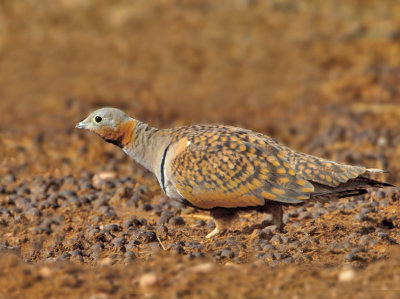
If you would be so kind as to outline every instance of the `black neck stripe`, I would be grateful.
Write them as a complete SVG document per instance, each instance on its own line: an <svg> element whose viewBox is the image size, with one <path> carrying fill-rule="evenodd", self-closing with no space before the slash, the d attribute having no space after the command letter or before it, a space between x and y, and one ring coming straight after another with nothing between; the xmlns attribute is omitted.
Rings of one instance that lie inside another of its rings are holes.
<svg viewBox="0 0 400 299"><path fill-rule="evenodd" d="M163 153L161 164L160 170L161 174L161 185L164 192L166 193L165 179L164 174L164 167L166 155L170 145L168 145L165 149Z"/></svg>

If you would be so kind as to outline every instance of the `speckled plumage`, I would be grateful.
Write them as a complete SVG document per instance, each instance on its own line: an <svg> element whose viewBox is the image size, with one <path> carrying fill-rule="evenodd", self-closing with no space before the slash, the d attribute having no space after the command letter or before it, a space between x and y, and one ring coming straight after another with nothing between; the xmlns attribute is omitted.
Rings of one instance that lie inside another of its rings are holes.
<svg viewBox="0 0 400 299"><path fill-rule="evenodd" d="M162 188L169 197L202 209L210 209L217 225L215 230L207 236L212 237L225 229L238 208L254 207L260 210L272 212L275 224L282 228L282 203L289 204L301 203L311 198L340 197L356 195L365 193L365 187L382 187L391 185L366 178L363 175L369 172L381 172L379 170L341 164L294 151L269 137L249 130L223 125L199 125L160 130L151 127L127 116L122 111L112 108L103 108L93 113L78 126L95 132L107 141L118 145L129 155L155 174ZM100 115L106 124L96 123L93 118Z"/></svg>

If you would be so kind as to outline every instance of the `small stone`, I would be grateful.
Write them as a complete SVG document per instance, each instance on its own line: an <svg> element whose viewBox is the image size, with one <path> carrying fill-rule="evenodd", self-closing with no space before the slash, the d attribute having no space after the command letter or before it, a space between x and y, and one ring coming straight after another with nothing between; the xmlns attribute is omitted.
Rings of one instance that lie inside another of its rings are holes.
<svg viewBox="0 0 400 299"><path fill-rule="evenodd" d="M122 226L121 228L120 224L116 223L109 223L111 224L107 224L104 226L104 230L107 232L118 232L122 230Z"/></svg>
<svg viewBox="0 0 400 299"><path fill-rule="evenodd" d="M301 222L297 221L295 223L294 221L291 225L292 228L298 228L302 226Z"/></svg>
<svg viewBox="0 0 400 299"><path fill-rule="evenodd" d="M74 250L70 252L71 256L82 256L83 254L81 250L77 249Z"/></svg>
<svg viewBox="0 0 400 299"><path fill-rule="evenodd" d="M215 267L213 263L212 263L206 262L208 263L199 264L188 269L190 271L197 273L209 273L213 271Z"/></svg>
<svg viewBox="0 0 400 299"><path fill-rule="evenodd" d="M276 225L271 225L266 227L262 230L266 233L271 235L278 232L278 229Z"/></svg>
<svg viewBox="0 0 400 299"><path fill-rule="evenodd" d="M127 259L133 260L136 259L136 256L134 252L132 251L127 251L126 253L125 251L124 257Z"/></svg>
<svg viewBox="0 0 400 299"><path fill-rule="evenodd" d="M294 262L294 258L292 257L288 257L284 259L283 258L283 263L287 265L290 264L292 264Z"/></svg>
<svg viewBox="0 0 400 299"><path fill-rule="evenodd" d="M102 189L100 188L108 181L115 180L116 178L116 174L115 172L105 171L107 172L102 172L97 174L93 176L92 181L93 186L98 189Z"/></svg>
<svg viewBox="0 0 400 299"><path fill-rule="evenodd" d="M200 219L196 221L194 225L196 227L202 227L206 225L206 222L204 220Z"/></svg>
<svg viewBox="0 0 400 299"><path fill-rule="evenodd" d="M370 213L372 210L371 208L367 207L362 207L361 212L361 213L366 214Z"/></svg>
<svg viewBox="0 0 400 299"><path fill-rule="evenodd" d="M260 240L260 239L263 240L269 239L272 235L271 231L268 230L266 231L259 229L257 231L257 239Z"/></svg>
<svg viewBox="0 0 400 299"><path fill-rule="evenodd" d="M156 232L158 236L161 240L164 240L168 238L168 229L165 225L161 225L157 227Z"/></svg>
<svg viewBox="0 0 400 299"><path fill-rule="evenodd" d="M280 245L281 243L282 245L282 239L279 235L275 235L270 239L270 243L276 246Z"/></svg>
<svg viewBox="0 0 400 299"><path fill-rule="evenodd" d="M107 257L105 258L100 261L100 265L107 266L112 264L113 262L111 258L109 257Z"/></svg>
<svg viewBox="0 0 400 299"><path fill-rule="evenodd" d="M173 217L173 213L169 211L163 211L161 214L161 215L157 221L157 224L166 224L169 220L169 219Z"/></svg>
<svg viewBox="0 0 400 299"><path fill-rule="evenodd" d="M230 258L230 259L235 257L235 253L229 248L226 248L222 250L220 256L223 258Z"/></svg>
<svg viewBox="0 0 400 299"><path fill-rule="evenodd" d="M384 199L380 201L379 204L380 207L386 207L388 204L388 200L386 199Z"/></svg>
<svg viewBox="0 0 400 299"><path fill-rule="evenodd" d="M96 242L98 243L93 244L90 249L93 252L98 252L104 249L105 245L104 247L104 243L100 242Z"/></svg>
<svg viewBox="0 0 400 299"><path fill-rule="evenodd" d="M266 253L264 252L259 252L255 254L255 258L258 259L264 259Z"/></svg>
<svg viewBox="0 0 400 299"><path fill-rule="evenodd" d="M40 217L42 216L42 212L39 209L35 208L31 208L25 213L26 217L31 219L33 218Z"/></svg>
<svg viewBox="0 0 400 299"><path fill-rule="evenodd" d="M153 208L151 204L145 203L143 205L142 203L141 210L144 211L151 211Z"/></svg>
<svg viewBox="0 0 400 299"><path fill-rule="evenodd" d="M349 282L353 280L354 280L356 272L351 268L347 268L347 267L341 271L338 275L338 280L341 282Z"/></svg>
<svg viewBox="0 0 400 299"><path fill-rule="evenodd" d="M312 214L308 211L305 211L300 213L298 219L299 217L299 220L307 219L311 219L312 218Z"/></svg>
<svg viewBox="0 0 400 299"><path fill-rule="evenodd" d="M137 240L130 240L128 244L126 246L127 249L131 249L141 244L141 242Z"/></svg>
<svg viewBox="0 0 400 299"><path fill-rule="evenodd" d="M204 257L204 253L200 252L191 252L193 253L189 253L187 256L188 259L191 260L195 258L200 258Z"/></svg>
<svg viewBox="0 0 400 299"><path fill-rule="evenodd" d="M273 218L271 214L269 214L265 216L261 223L261 227L265 228L266 227L272 225L273 225Z"/></svg>
<svg viewBox="0 0 400 299"><path fill-rule="evenodd" d="M368 216L364 213L361 213L357 214L355 217L354 215L354 220L360 222L362 222L368 220Z"/></svg>
<svg viewBox="0 0 400 299"><path fill-rule="evenodd" d="M389 239L389 235L388 232L384 231L379 231L378 233L377 231L377 236L382 239Z"/></svg>
<svg viewBox="0 0 400 299"><path fill-rule="evenodd" d="M158 278L156 274L154 273L145 273L139 280L139 286L146 289L152 287L154 287L158 282Z"/></svg>
<svg viewBox="0 0 400 299"><path fill-rule="evenodd" d="M276 248L271 244L266 243L262 243L261 246L262 250L266 251L270 251Z"/></svg>
<svg viewBox="0 0 400 299"><path fill-rule="evenodd" d="M377 190L379 191L375 191L374 198L381 199L385 198L386 195L384 191L382 190Z"/></svg>
<svg viewBox="0 0 400 299"><path fill-rule="evenodd" d="M330 253L337 254L341 253L343 250L343 246L339 245L341 244L336 243L332 243L328 245L328 249Z"/></svg>
<svg viewBox="0 0 400 299"><path fill-rule="evenodd" d="M47 278L51 276L52 272L52 270L48 267L41 267L39 270L39 275L44 278Z"/></svg>
<svg viewBox="0 0 400 299"><path fill-rule="evenodd" d="M179 216L175 216L171 218L170 218L168 222L170 224L180 226L185 224L185 222L183 218Z"/></svg>
<svg viewBox="0 0 400 299"><path fill-rule="evenodd" d="M113 239L111 243L116 247L119 248L125 244L126 240L122 237L118 237L114 239Z"/></svg>
<svg viewBox="0 0 400 299"><path fill-rule="evenodd" d="M306 209L304 206L299 206L301 207L297 208L297 213L299 214L307 210Z"/></svg>
<svg viewBox="0 0 400 299"><path fill-rule="evenodd" d="M184 254L185 252L184 248L180 245L175 245L174 244L173 249L175 252L176 253L180 254Z"/></svg>
<svg viewBox="0 0 400 299"><path fill-rule="evenodd" d="M146 232L140 231L138 237L139 242L148 243L152 242L156 240L156 236L155 232L151 231L144 231Z"/></svg>
<svg viewBox="0 0 400 299"><path fill-rule="evenodd" d="M367 246L372 239L369 235L364 235L360 237L359 242L358 242L360 246Z"/></svg>
<svg viewBox="0 0 400 299"><path fill-rule="evenodd" d="M343 259L346 261L354 261L358 259L358 254L357 256L358 250L352 250L351 252L343 256Z"/></svg>
<svg viewBox="0 0 400 299"><path fill-rule="evenodd" d="M290 218L289 215L285 214L284 214L282 218L282 222L285 224L289 223L290 222Z"/></svg>

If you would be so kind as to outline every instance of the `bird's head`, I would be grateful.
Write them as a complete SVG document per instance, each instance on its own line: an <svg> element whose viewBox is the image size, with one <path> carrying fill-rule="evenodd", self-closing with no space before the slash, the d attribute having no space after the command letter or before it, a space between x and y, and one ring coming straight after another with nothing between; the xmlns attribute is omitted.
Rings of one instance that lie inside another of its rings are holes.
<svg viewBox="0 0 400 299"><path fill-rule="evenodd" d="M77 124L76 128L89 130L97 134L106 141L114 144L122 148L131 142L134 134L134 130L136 125L136 120L130 117L120 110L115 108L102 108L93 112L85 119Z"/></svg>

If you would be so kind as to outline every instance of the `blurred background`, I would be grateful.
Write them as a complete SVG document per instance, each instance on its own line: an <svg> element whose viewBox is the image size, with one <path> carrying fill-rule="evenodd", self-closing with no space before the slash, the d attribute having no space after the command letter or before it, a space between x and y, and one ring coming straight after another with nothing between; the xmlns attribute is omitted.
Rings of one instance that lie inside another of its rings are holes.
<svg viewBox="0 0 400 299"><path fill-rule="evenodd" d="M400 112L400 3L396 1L301 1L279 0L264 1L250 0L215 1L41 0L0 0L0 153L3 157L1 173L10 172L24 176L32 173L76 173L84 169L96 170L111 167L121 167L119 162L107 167L109 160L130 161L117 149L98 138L74 129L75 124L96 108L104 106L118 107L137 119L162 128L195 123L222 123L245 127L270 135L296 149L343 162L389 168L393 180L398 180L396 174L400 152L399 118Z"/></svg>

